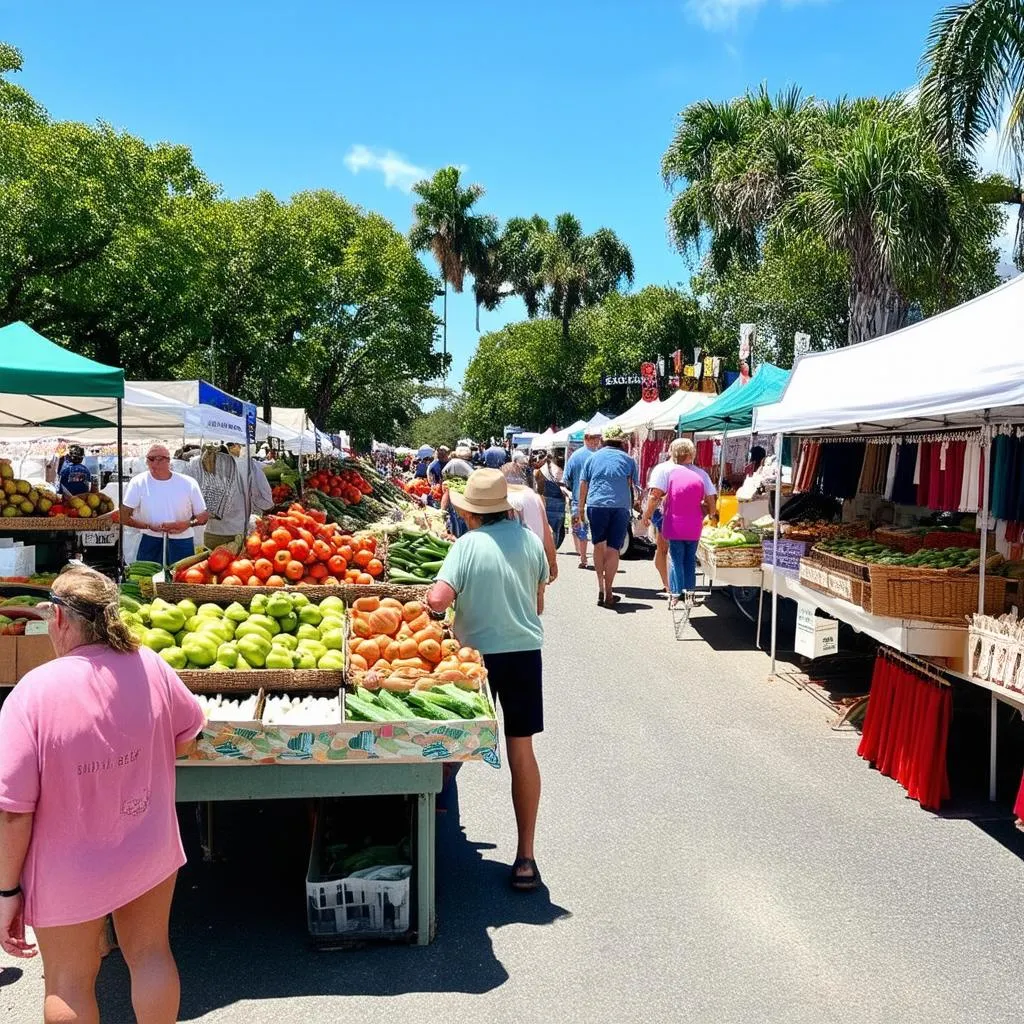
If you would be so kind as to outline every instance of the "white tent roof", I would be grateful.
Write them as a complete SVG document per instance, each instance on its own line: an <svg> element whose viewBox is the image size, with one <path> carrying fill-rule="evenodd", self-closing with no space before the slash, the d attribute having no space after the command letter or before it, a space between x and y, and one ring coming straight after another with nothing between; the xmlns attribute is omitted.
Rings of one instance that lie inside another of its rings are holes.
<svg viewBox="0 0 1024 1024"><path fill-rule="evenodd" d="M649 402L641 399L626 411L613 419L609 425L617 426L627 432L634 430L649 423L663 403L659 400Z"/></svg>
<svg viewBox="0 0 1024 1024"><path fill-rule="evenodd" d="M979 424L986 412L991 420L1020 419L1024 396L1024 276L1020 276L985 295L902 330L851 347L800 357L780 402L754 409L754 430L760 433L876 433L897 430L928 430Z"/></svg>
<svg viewBox="0 0 1024 1024"><path fill-rule="evenodd" d="M587 422L581 419L555 433L548 443L552 447L566 447L569 443L571 434L583 429Z"/></svg>
<svg viewBox="0 0 1024 1024"><path fill-rule="evenodd" d="M647 424L651 430L670 430L675 432L680 416L689 414L704 408L716 399L718 395L699 392L693 392L678 390L662 402L652 418Z"/></svg>
<svg viewBox="0 0 1024 1024"><path fill-rule="evenodd" d="M533 437L530 443L531 450L547 450L550 446L556 432L549 427L546 431Z"/></svg>

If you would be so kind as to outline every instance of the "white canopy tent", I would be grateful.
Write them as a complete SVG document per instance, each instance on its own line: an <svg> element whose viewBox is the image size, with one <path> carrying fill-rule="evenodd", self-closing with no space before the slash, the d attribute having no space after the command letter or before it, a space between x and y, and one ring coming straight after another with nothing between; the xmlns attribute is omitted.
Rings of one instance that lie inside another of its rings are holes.
<svg viewBox="0 0 1024 1024"><path fill-rule="evenodd" d="M581 419L568 426L559 431L555 432L549 442L550 448L567 447L570 442L570 438L573 433L583 429L587 422Z"/></svg>
<svg viewBox="0 0 1024 1024"><path fill-rule="evenodd" d="M552 441L555 435L555 431L549 428L542 433L537 435L531 439L530 446L531 450L542 450L546 451L551 447Z"/></svg>
<svg viewBox="0 0 1024 1024"><path fill-rule="evenodd" d="M646 423L650 430L671 431L675 433L680 416L689 414L704 408L718 397L716 394L678 390L668 398L661 402L653 417Z"/></svg>
<svg viewBox="0 0 1024 1024"><path fill-rule="evenodd" d="M663 404L661 400L650 402L641 399L626 411L611 420L609 426L618 426L627 433L647 425Z"/></svg>
<svg viewBox="0 0 1024 1024"><path fill-rule="evenodd" d="M801 356L780 402L754 409L754 430L759 433L877 434L892 431L938 430L979 424L985 418L993 422L1019 417L1024 396L1024 276L1020 276L981 297L892 334L846 348Z"/></svg>

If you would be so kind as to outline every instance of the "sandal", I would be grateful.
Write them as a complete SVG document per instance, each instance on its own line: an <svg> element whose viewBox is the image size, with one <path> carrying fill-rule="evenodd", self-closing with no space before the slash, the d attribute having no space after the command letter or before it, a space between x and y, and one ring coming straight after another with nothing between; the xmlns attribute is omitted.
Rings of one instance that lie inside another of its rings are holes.
<svg viewBox="0 0 1024 1024"><path fill-rule="evenodd" d="M613 607L619 603L622 599L620 595L614 595L604 598L604 605L607 607Z"/></svg>
<svg viewBox="0 0 1024 1024"><path fill-rule="evenodd" d="M541 883L541 875L534 859L522 857L518 857L511 868L510 884L513 889L519 891L530 891L539 887ZM531 874L519 874L520 867L530 867Z"/></svg>

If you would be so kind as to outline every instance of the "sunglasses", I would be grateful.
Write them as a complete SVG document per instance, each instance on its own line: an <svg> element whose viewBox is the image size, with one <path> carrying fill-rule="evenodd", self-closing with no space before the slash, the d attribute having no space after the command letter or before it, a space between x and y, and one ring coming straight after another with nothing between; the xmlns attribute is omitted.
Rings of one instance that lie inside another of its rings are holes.
<svg viewBox="0 0 1024 1024"><path fill-rule="evenodd" d="M168 456L157 456L155 457L151 456L147 456L147 462L155 462L170 461Z"/></svg>

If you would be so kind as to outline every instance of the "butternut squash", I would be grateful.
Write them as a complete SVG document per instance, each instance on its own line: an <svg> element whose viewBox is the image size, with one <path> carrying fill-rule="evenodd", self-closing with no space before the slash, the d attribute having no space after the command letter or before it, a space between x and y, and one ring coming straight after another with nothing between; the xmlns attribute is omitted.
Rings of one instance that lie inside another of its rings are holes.
<svg viewBox="0 0 1024 1024"><path fill-rule="evenodd" d="M413 669L428 673L433 669L433 665L423 659L418 657L413 658L399 659L392 663L393 670L406 669Z"/></svg>

